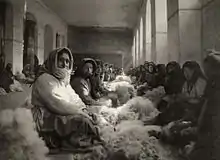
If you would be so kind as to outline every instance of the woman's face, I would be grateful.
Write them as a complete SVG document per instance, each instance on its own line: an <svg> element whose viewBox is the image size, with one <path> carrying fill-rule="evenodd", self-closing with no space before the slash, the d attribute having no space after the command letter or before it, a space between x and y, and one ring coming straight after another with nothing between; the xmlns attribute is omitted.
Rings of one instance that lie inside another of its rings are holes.
<svg viewBox="0 0 220 160"><path fill-rule="evenodd" d="M68 69L70 69L70 59L69 54L64 52L65 53L63 53L59 55L58 56L58 68L62 68L63 70L63 68Z"/></svg>
<svg viewBox="0 0 220 160"><path fill-rule="evenodd" d="M153 66L150 65L148 69L151 74L153 71Z"/></svg>
<svg viewBox="0 0 220 160"><path fill-rule="evenodd" d="M186 80L190 80L192 77L194 73L194 70L193 70L189 68L185 67L183 71L184 73L184 77L185 75Z"/></svg>
<svg viewBox="0 0 220 160"><path fill-rule="evenodd" d="M96 74L101 74L102 70L103 69L99 66L96 71Z"/></svg>
<svg viewBox="0 0 220 160"><path fill-rule="evenodd" d="M93 73L93 69L94 71L93 66L91 63L85 63L85 65L84 65L82 70L84 75L87 77L92 75Z"/></svg>

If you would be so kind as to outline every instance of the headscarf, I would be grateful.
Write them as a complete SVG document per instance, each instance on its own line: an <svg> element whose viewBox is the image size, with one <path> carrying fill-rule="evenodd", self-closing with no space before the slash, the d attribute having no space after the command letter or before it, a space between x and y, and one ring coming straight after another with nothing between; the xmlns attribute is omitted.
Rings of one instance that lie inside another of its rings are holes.
<svg viewBox="0 0 220 160"><path fill-rule="evenodd" d="M37 72L36 79L41 75L44 73L47 73L52 75L57 78L57 79L61 81L65 81L66 84L70 80L70 76L73 66L73 57L71 52L70 49L69 49L65 47L61 47L63 48L58 48L54 50L51 52L50 53L48 57L45 61L44 64L39 67ZM61 68L58 67L58 54L60 54L61 53L67 53L69 55L70 59L70 65L69 69Z"/></svg>
<svg viewBox="0 0 220 160"><path fill-rule="evenodd" d="M191 84L195 84L198 78L201 78L206 79L201 69L199 64L195 61L188 61L184 63L182 68L183 68L184 71L184 68L189 68L190 70L194 70L194 72L190 81Z"/></svg>
<svg viewBox="0 0 220 160"><path fill-rule="evenodd" d="M95 60L91 58L85 58L81 60L81 62L77 68L77 70L76 70L74 75L75 77L82 76L84 75L82 75L83 71L82 70L85 64L87 63L91 63L93 66L93 73L95 73L97 68L97 64Z"/></svg>
<svg viewBox="0 0 220 160"><path fill-rule="evenodd" d="M172 61L168 63L166 67L166 71L168 75L169 74L172 72L180 72L181 70L181 68L179 64L175 61ZM169 71L170 70L172 71Z"/></svg>

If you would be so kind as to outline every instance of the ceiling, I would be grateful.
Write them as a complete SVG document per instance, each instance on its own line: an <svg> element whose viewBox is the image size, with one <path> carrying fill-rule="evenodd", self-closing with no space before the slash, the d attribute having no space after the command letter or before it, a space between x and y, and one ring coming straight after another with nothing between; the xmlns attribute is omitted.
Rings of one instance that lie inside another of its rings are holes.
<svg viewBox="0 0 220 160"><path fill-rule="evenodd" d="M141 5L141 0L43 0L45 4L55 12L70 25L80 26L111 27L133 28L136 22L138 15L139 9Z"/></svg>

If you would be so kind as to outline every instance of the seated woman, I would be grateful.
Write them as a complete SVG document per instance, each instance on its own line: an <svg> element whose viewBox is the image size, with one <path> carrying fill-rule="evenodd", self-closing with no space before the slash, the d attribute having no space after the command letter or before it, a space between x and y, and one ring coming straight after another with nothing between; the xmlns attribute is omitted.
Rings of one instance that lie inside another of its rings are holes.
<svg viewBox="0 0 220 160"><path fill-rule="evenodd" d="M10 92L10 85L13 84L14 80L14 76L12 72L12 64L10 63L9 62L6 66L6 67L2 72L0 76L0 87L2 87L6 92Z"/></svg>
<svg viewBox="0 0 220 160"><path fill-rule="evenodd" d="M38 72L36 79L33 85L32 92L32 99L31 101L33 106L32 111L34 120L36 123L36 128L39 133L43 138L49 148L66 147L81 147L80 140L83 137L88 140L89 140L88 145L91 145L90 140L100 139L98 133L97 129L93 120L89 115L84 109L85 105L69 84L70 80L70 75L73 65L73 59L72 54L70 50L66 48L62 48L54 50L50 53L48 58L42 67Z"/></svg>
<svg viewBox="0 0 220 160"><path fill-rule="evenodd" d="M204 76L198 63L194 61L187 61L183 66L183 68L184 76L186 80L184 84L182 90L182 94L178 95L174 102L170 105L169 109L164 113L164 119L166 119L169 124L164 128L167 128L169 134L164 136L166 137L165 138L169 140L169 142L171 142L182 147L183 147L192 141L195 141L197 137L197 130L199 117L201 113L201 111L204 101L204 93L206 86L206 79Z"/></svg>
<svg viewBox="0 0 220 160"><path fill-rule="evenodd" d="M166 74L164 82L164 87L166 94L166 95L158 105L158 110L162 112L167 109L168 105L176 96L177 95L181 93L182 89L185 79L182 71L180 66L177 62L173 61L171 62L169 62L166 67Z"/></svg>
<svg viewBox="0 0 220 160"><path fill-rule="evenodd" d="M96 62L93 59L89 58L84 58L81 63L77 69L74 75L71 79L71 85L72 87L82 100L86 105L103 105L103 103L96 101L92 95L92 88L91 79L96 70L97 66Z"/></svg>
<svg viewBox="0 0 220 160"><path fill-rule="evenodd" d="M183 85L182 89L182 93L178 94L176 97L169 101L168 102L168 108L160 115L163 116L161 115L165 116L163 118L161 117L166 124L172 121L183 119L195 122L197 120L202 104L204 101L203 97L205 88L206 86L206 81L205 76L204 76L198 63L194 61L188 61L183 65L183 69L184 77L186 80Z"/></svg>
<svg viewBox="0 0 220 160"><path fill-rule="evenodd" d="M102 67L101 65L97 63L97 67L96 71L92 77L91 78L91 91L92 89L91 94L93 98L94 96L94 99L98 99L107 94L107 90L104 89L103 83L101 79Z"/></svg>

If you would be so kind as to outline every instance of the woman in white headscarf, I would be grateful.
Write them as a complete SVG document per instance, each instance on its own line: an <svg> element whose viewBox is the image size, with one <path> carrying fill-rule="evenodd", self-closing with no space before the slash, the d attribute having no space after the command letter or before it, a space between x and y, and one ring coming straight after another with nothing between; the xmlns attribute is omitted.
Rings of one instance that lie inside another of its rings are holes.
<svg viewBox="0 0 220 160"><path fill-rule="evenodd" d="M36 123L37 129L40 134L45 140L49 147L56 147L61 145L75 147L80 147L79 139L83 137L85 139L89 139L89 143L92 140L99 140L98 132L94 122L89 113L84 110L86 106L75 92L70 85L70 75L72 70L73 64L73 59L71 51L67 48L60 48L51 52L48 57L43 66L39 69L36 80L33 85L32 96L32 104L35 106L32 110L34 119Z"/></svg>

